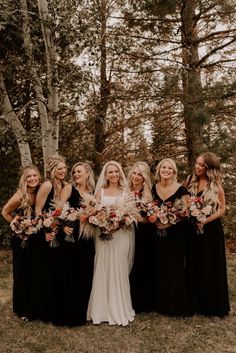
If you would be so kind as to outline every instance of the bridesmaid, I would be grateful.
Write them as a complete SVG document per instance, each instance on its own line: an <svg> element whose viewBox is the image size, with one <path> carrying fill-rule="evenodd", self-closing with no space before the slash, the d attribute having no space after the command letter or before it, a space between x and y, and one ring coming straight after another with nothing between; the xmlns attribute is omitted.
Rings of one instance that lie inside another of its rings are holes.
<svg viewBox="0 0 236 353"><path fill-rule="evenodd" d="M153 262L155 255L153 252L154 230L153 232L154 225L144 221L142 224L140 221L135 229L135 251L134 264L130 276L130 280L132 303L136 313L145 311L149 312L152 308L153 296L153 292L152 288L153 282ZM128 178L129 186L135 200L142 202L150 202L152 199L151 190L150 169L147 163L139 161L135 163L128 174Z"/></svg>
<svg viewBox="0 0 236 353"><path fill-rule="evenodd" d="M63 276L64 300L61 307L59 322L62 324L72 326L86 324L87 319L86 315L89 297L91 291L92 283L94 256L94 242L92 238L89 239L79 236L79 223L76 223L75 227L73 228L66 226L64 228L64 233L73 237L75 242L71 242L63 241ZM94 190L95 184L93 171L88 163L78 162L73 167L71 172L73 181L73 184L67 184L63 189L60 196L62 203L68 202L70 206L76 209L81 207L81 202L86 195L87 194L92 194Z"/></svg>
<svg viewBox="0 0 236 353"><path fill-rule="evenodd" d="M190 291L188 287L187 276L187 266L188 268L187 256L190 237L189 239L190 228L187 220L182 220L173 225L169 224L166 225L158 224L158 228L167 230L165 236L156 235L156 252L155 265L153 269L153 283L154 301L153 310L165 314L172 316L187 316L192 314ZM187 191L185 187L180 185L177 181L177 168L175 162L169 158L165 158L159 162L156 168L156 175L157 183L152 188L153 199L160 205L169 203L174 204L182 200L184 206L187 207Z"/></svg>
<svg viewBox="0 0 236 353"><path fill-rule="evenodd" d="M195 279L192 283L193 289L195 296L195 309L196 313L208 316L217 316L222 317L229 314L230 309L227 279L225 249L223 227L222 229L221 218L225 211L225 197L221 182L222 181L220 163L218 158L214 153L208 152L199 156L196 161L193 175L189 176L186 181L186 185L191 195L195 197L199 197L203 198L204 202L212 205L212 211L205 221L198 222L197 227L202 230L202 234L195 234L194 239L194 251L193 258L195 262L195 273L191 274L190 278Z"/></svg>
<svg viewBox="0 0 236 353"><path fill-rule="evenodd" d="M135 313L132 307L130 292L129 275L133 263L134 245L134 231L127 229L119 229L113 233L113 239L105 241L97 237L95 241L95 255L94 274L87 315L88 320L92 320L94 324L99 324L102 322L107 322L111 325L119 325L126 326L130 322L134 320ZM125 202L127 182L124 173L120 164L115 161L110 161L105 164L100 175L96 186L95 193L96 198L100 201L102 205L107 205Z"/></svg>
<svg viewBox="0 0 236 353"><path fill-rule="evenodd" d="M53 322L57 320L58 314L60 312L61 292L61 281L60 276L61 266L62 250L60 246L56 247L50 247L50 243L56 239L60 242L61 234L56 234L56 231L48 232L42 231L37 234L37 241L34 253L33 276L33 296L32 311L34 319L40 319L46 322L51 321ZM64 181L67 172L65 161L61 156L53 155L46 160L46 176L47 178L41 186L36 197L36 215L40 215L49 211L55 208L55 204L59 201L61 192L66 183Z"/></svg>
<svg viewBox="0 0 236 353"><path fill-rule="evenodd" d="M32 283L32 252L33 234L27 241L28 245L22 248L22 239L13 232L11 240L11 244L13 252L13 312L19 316L22 320L27 321L30 316L31 289ZM34 212L36 196L39 186L40 180L40 174L38 168L32 164L22 169L18 189L15 193L9 200L3 208L2 214L6 221L11 222L16 215L31 217L34 215Z"/></svg>

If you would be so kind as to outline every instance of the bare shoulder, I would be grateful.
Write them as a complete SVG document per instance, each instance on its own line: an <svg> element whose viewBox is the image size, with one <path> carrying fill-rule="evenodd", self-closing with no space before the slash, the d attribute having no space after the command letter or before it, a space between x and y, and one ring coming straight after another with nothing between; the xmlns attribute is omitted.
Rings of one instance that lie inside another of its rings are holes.
<svg viewBox="0 0 236 353"><path fill-rule="evenodd" d="M63 188L63 190L68 191L66 192L71 192L72 188L72 184L68 183L66 183Z"/></svg>
<svg viewBox="0 0 236 353"><path fill-rule="evenodd" d="M41 191L50 192L52 188L52 183L48 180L45 181L41 184L40 189Z"/></svg>

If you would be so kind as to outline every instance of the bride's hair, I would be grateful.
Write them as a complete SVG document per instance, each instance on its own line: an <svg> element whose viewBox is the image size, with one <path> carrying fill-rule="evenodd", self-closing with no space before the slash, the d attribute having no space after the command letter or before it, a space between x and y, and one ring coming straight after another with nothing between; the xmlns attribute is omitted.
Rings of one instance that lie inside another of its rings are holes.
<svg viewBox="0 0 236 353"><path fill-rule="evenodd" d="M21 174L19 182L18 189L20 191L21 195L21 199L20 209L22 209L25 216L30 216L32 213L32 208L30 204L30 200L31 200L29 192L27 186L27 179L28 175L31 170L34 170L38 177L38 184L37 189L39 186L41 177L40 174L39 170L36 166L32 164L27 166L22 169L21 170Z"/></svg>
<svg viewBox="0 0 236 353"><path fill-rule="evenodd" d="M118 162L111 160L113 161L109 161L104 165L102 170L99 176L95 189L95 195L103 188L104 188L108 187L109 184L107 178L106 179L107 170L109 166L113 165L117 167L119 171L119 176L118 185L121 189L125 190L127 187L127 181L125 175L121 166Z"/></svg>
<svg viewBox="0 0 236 353"><path fill-rule="evenodd" d="M132 192L132 175L135 168L138 168L144 180L143 183L143 193L142 197L148 200L150 200L152 199L151 192L151 188L152 186L150 178L150 169L149 165L145 162L141 161L139 161L135 163L129 172L127 177L130 189Z"/></svg>
<svg viewBox="0 0 236 353"><path fill-rule="evenodd" d="M171 165L173 169L173 181L177 181L177 177L178 171L176 164L174 160L170 158L165 158L161 160L158 164L156 168L155 179L158 181L160 181L160 171L161 167L165 162L169 162Z"/></svg>
<svg viewBox="0 0 236 353"><path fill-rule="evenodd" d="M77 162L77 163L73 165L71 172L72 180L73 185L75 185L74 179L74 175L76 167L80 166L83 167L88 176L86 182L86 186L89 192L93 192L94 190L95 184L94 175L93 171L91 167L88 163L84 162Z"/></svg>

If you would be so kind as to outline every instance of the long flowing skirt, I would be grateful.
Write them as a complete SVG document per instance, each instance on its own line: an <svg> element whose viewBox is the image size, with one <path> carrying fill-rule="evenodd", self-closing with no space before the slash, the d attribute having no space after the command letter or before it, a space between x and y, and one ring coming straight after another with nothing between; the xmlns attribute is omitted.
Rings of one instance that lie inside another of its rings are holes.
<svg viewBox="0 0 236 353"><path fill-rule="evenodd" d="M95 243L95 253L94 274L91 294L90 296L87 314L87 319L92 320L94 324L98 324L102 322L107 322L111 325L116 325L114 324L125 326L130 322L134 320L135 313L132 307L130 291L129 276L133 263L134 249L134 231L120 229L113 234L113 239L108 241L101 240L97 236Z"/></svg>

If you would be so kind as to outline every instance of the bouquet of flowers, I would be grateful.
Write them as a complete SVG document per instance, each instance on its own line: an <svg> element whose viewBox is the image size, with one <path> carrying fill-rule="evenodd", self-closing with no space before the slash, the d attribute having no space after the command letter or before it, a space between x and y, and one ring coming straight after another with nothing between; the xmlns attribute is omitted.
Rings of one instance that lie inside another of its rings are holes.
<svg viewBox="0 0 236 353"><path fill-rule="evenodd" d="M51 232L57 233L60 223L59 217L61 214L62 210L60 209L57 209L53 210L48 211L50 212L44 213L42 215L42 221L43 227L46 233L53 233ZM60 245L55 236L55 238L51 240L50 239L49 246L54 248L59 246Z"/></svg>
<svg viewBox="0 0 236 353"><path fill-rule="evenodd" d="M157 223L157 227L158 225L165 225L169 224L173 225L185 218L188 217L188 211L185 207L183 202L180 198L173 203L169 202L164 202L160 204L156 203L157 207L157 210L153 217ZM158 228L158 235L161 236L166 236L167 234L166 229L160 228Z"/></svg>
<svg viewBox="0 0 236 353"><path fill-rule="evenodd" d="M59 221L65 226L67 226L73 229L74 229L76 222L78 218L79 214L78 210L70 206L68 202L66 202L62 207L61 213L58 217ZM75 242L75 240L73 234L73 233L71 234L66 234L65 239L65 241L71 242Z"/></svg>
<svg viewBox="0 0 236 353"><path fill-rule="evenodd" d="M97 228L101 229L99 237L102 240L109 240L113 239L113 233L120 228L124 228L129 229L133 223L137 223L141 218L139 213L132 202L126 199L126 202L108 205L103 205L99 203L94 204L92 208L92 213L87 217L86 222L82 223L81 228L81 232L86 235L97 234ZM90 205L89 208L91 210Z"/></svg>
<svg viewBox="0 0 236 353"><path fill-rule="evenodd" d="M191 202L189 208L190 220L191 218L193 222L196 227L196 233L199 234L203 234L204 232L203 228L199 229L196 225L197 222L201 222L206 220L207 216L209 216L212 212L212 206L209 202L203 201L205 200L201 197L194 197L194 196L190 198Z"/></svg>
<svg viewBox="0 0 236 353"><path fill-rule="evenodd" d="M153 202L140 201L135 203L137 209L142 217L146 218L148 222L153 223L155 223L157 219L156 216L157 213L159 209L156 203L154 202Z"/></svg>
<svg viewBox="0 0 236 353"><path fill-rule="evenodd" d="M16 235L22 239L21 245L22 249L28 246L28 241L31 235L37 233L42 227L42 221L39 217L33 218L25 216L21 216L17 215L12 221L10 224L10 226L13 231Z"/></svg>

